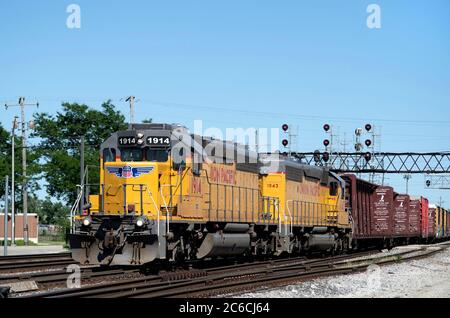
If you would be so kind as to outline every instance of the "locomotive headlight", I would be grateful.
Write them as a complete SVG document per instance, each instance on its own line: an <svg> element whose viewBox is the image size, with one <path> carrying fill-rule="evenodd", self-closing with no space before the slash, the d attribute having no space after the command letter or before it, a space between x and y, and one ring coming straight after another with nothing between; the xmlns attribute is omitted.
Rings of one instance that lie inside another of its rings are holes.
<svg viewBox="0 0 450 318"><path fill-rule="evenodd" d="M142 139L138 139L137 143L140 145L142 145L144 142L144 140Z"/></svg>
<svg viewBox="0 0 450 318"><path fill-rule="evenodd" d="M136 222L136 226L138 227L142 227L143 226L145 222L143 218L138 218Z"/></svg>
<svg viewBox="0 0 450 318"><path fill-rule="evenodd" d="M87 218L84 218L82 222L83 226L89 227L87 226L91 225L91 221L92 222L90 217L85 217Z"/></svg>

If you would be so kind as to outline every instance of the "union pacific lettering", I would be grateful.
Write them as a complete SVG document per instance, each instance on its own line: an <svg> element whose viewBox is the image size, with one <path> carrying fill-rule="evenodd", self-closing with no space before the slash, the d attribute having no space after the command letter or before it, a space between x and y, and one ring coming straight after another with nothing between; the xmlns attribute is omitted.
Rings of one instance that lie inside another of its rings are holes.
<svg viewBox="0 0 450 318"><path fill-rule="evenodd" d="M235 185L235 170L223 167L211 166L210 169L210 180L215 183L231 184Z"/></svg>
<svg viewBox="0 0 450 318"><path fill-rule="evenodd" d="M319 196L319 186L317 185L310 185L302 183L302 184L297 187L297 190L299 194L310 196Z"/></svg>
<svg viewBox="0 0 450 318"><path fill-rule="evenodd" d="M191 182L192 180L192 185L191 190L192 188L192 194L200 194L202 193L201 186L201 179L198 177L192 177Z"/></svg>

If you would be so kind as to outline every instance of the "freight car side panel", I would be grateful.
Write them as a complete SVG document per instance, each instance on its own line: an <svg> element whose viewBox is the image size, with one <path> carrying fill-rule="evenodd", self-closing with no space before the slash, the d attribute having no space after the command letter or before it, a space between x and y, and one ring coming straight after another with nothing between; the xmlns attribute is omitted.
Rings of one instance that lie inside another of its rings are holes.
<svg viewBox="0 0 450 318"><path fill-rule="evenodd" d="M397 236L409 236L410 233L409 228L409 211L410 199L408 195L395 194L394 199L394 234Z"/></svg>
<svg viewBox="0 0 450 318"><path fill-rule="evenodd" d="M444 231L443 220L443 210L440 206L430 205L429 208L429 214L434 216L433 222L434 224L434 229L435 237L438 238L442 238L443 236Z"/></svg>
<svg viewBox="0 0 450 318"><path fill-rule="evenodd" d="M342 176L346 183L346 194L347 208L351 213L353 224L353 238L363 238L370 237L371 233L370 225L371 201L373 192L375 187L371 184L362 180L357 179L355 175L348 174Z"/></svg>
<svg viewBox="0 0 450 318"><path fill-rule="evenodd" d="M427 199L423 197L420 198L421 210L421 227L422 237L427 239L430 235L429 230L430 230L429 225L430 221L429 208L428 199Z"/></svg>
<svg viewBox="0 0 450 318"><path fill-rule="evenodd" d="M429 217L428 226L428 237L436 237L436 227L437 229L436 220L436 213L437 213L436 209L429 209L428 212L428 219Z"/></svg>
<svg viewBox="0 0 450 318"><path fill-rule="evenodd" d="M449 211L445 211L447 212L446 215L446 237L450 237L450 209Z"/></svg>
<svg viewBox="0 0 450 318"><path fill-rule="evenodd" d="M371 227L372 235L379 236L391 236L393 233L393 188L380 186L381 187L377 187L373 195L372 216L371 223Z"/></svg>
<svg viewBox="0 0 450 318"><path fill-rule="evenodd" d="M420 200L412 199L414 200L410 200L409 207L409 216L408 220L409 226L409 232L411 236L414 236L419 237L421 233L421 204Z"/></svg>
<svg viewBox="0 0 450 318"><path fill-rule="evenodd" d="M353 237L356 239L362 239L383 238L387 236L393 236L393 187L383 187L358 178L350 173L342 176L346 183L346 187L347 206L351 209L353 224Z"/></svg>

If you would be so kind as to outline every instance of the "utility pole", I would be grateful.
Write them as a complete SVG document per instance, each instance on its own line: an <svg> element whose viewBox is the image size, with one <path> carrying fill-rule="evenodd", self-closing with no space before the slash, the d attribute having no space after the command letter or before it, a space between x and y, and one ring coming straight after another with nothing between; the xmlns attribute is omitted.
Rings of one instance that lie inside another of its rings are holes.
<svg viewBox="0 0 450 318"><path fill-rule="evenodd" d="M39 107L39 103L33 104L25 104L25 97L19 97L19 103L14 105L9 105L5 104L5 108L17 106L20 106L21 110L21 121L22 143L22 171L23 169L22 178L22 186L23 208L23 231L24 243L27 247L29 238L28 223L27 214L28 210L28 206L27 183L26 150L26 130L25 107L28 106L35 106Z"/></svg>
<svg viewBox="0 0 450 318"><path fill-rule="evenodd" d="M255 151L257 155L257 159L259 156L259 135L258 135L259 133L257 128L255 131Z"/></svg>
<svg viewBox="0 0 450 318"><path fill-rule="evenodd" d="M80 189L81 193L81 197L79 203L79 209L80 215L82 215L85 195L84 190L84 174L85 170L84 163L84 138L85 140L84 134L82 137L81 135L80 146L80 183L81 187Z"/></svg>
<svg viewBox="0 0 450 318"><path fill-rule="evenodd" d="M404 179L406 180L406 194L408 194L408 185L409 181L412 177L411 174L408 173L404 175Z"/></svg>
<svg viewBox="0 0 450 318"><path fill-rule="evenodd" d="M16 129L18 125L17 120L18 116L15 116L13 121L12 130L12 143L11 141L12 146L11 153L12 153L11 166L12 170L11 181L11 221L11 246L15 246L15 129Z"/></svg>
<svg viewBox="0 0 450 318"><path fill-rule="evenodd" d="M5 207L4 214L4 242L3 240L4 248L4 256L7 256L8 236L8 204L9 184L9 177L10 176L6 175L5 182L5 204L4 209Z"/></svg>
<svg viewBox="0 0 450 318"><path fill-rule="evenodd" d="M131 126L134 122L134 111L135 97L133 96L129 96L126 100L126 102L129 102L130 106L130 129L131 127Z"/></svg>

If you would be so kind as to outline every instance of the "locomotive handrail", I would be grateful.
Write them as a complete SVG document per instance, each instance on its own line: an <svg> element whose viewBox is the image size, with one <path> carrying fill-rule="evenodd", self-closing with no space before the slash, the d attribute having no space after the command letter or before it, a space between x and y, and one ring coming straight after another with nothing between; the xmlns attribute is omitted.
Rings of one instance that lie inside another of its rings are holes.
<svg viewBox="0 0 450 318"><path fill-rule="evenodd" d="M167 206L167 202L166 201L163 192L163 187L171 187L172 185L170 184L160 185L160 191L161 197L163 201L166 211L166 222L167 224L166 228L166 233L169 233L169 228L170 222L169 211ZM171 198L172 200L172 197Z"/></svg>
<svg viewBox="0 0 450 318"><path fill-rule="evenodd" d="M290 233L288 234L292 234L293 232L293 220L291 212L289 206L289 201L293 201L292 202L295 200L287 200L286 203L287 210L289 214L290 222Z"/></svg>
<svg viewBox="0 0 450 318"><path fill-rule="evenodd" d="M157 210L157 233L159 239L160 233L160 209L158 208L156 203L150 190L147 187L147 191L154 205L156 210ZM158 238L158 245L160 245L160 241Z"/></svg>
<svg viewBox="0 0 450 318"><path fill-rule="evenodd" d="M74 213L79 204L80 201L83 194L83 186L81 185L76 185L77 189L79 186L80 190L80 191L77 198L70 211L70 226L72 233L73 231L73 223Z"/></svg>

